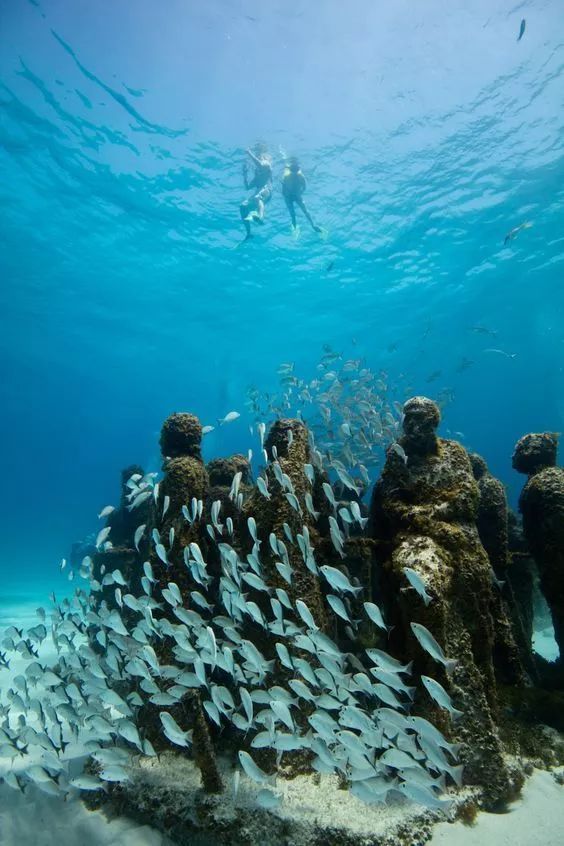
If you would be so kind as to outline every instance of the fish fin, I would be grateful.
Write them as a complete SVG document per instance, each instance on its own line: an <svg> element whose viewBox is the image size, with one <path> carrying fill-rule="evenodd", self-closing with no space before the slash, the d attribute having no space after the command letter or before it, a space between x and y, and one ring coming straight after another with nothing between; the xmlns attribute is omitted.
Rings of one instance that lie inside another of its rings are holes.
<svg viewBox="0 0 564 846"><path fill-rule="evenodd" d="M445 665L445 669L447 673L447 674L452 672L455 668L459 662L455 659L446 659Z"/></svg>

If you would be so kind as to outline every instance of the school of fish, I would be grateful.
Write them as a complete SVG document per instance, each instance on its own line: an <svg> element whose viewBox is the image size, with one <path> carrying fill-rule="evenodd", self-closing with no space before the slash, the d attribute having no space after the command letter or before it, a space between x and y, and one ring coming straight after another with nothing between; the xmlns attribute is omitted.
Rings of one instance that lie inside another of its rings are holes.
<svg viewBox="0 0 564 846"><path fill-rule="evenodd" d="M0 685L0 763L10 762L2 781L16 791L32 783L46 793L63 796L70 792L106 789L107 784L129 781L137 757L157 755L137 716L146 702L158 709L163 734L172 746L190 750L193 731L179 724L168 710L194 689L199 691L207 719L218 727L230 724L241 735L240 768L261 787L256 800L264 809L274 809L280 800L270 789L276 777L265 773L253 759L252 749L274 748L279 763L286 752L310 750L312 769L321 774L338 774L362 803L381 803L395 793L431 809L447 808L451 801L443 794L449 780L460 786L463 768L457 764L457 746L448 742L433 724L411 713L416 686L411 678L412 664L403 665L383 650L367 648L364 659L345 652L323 632L304 599L291 600L287 590L267 584L263 563L265 555L274 556L276 569L289 586L294 576L287 545L297 546L307 569L318 576L330 610L347 623L353 636L359 621L351 618L349 599L364 591L339 566L351 524L363 531L366 521L357 502L341 505L326 482L323 491L333 511L328 523L336 557L332 565L318 566L307 525L298 533L284 523L284 538L271 533L266 551L254 517L246 520L252 551L243 559L233 544L233 519L222 519L219 499L206 509L201 499L183 505L178 519L203 526L217 547L222 565L219 586L209 590L212 581L203 552L195 541L183 548L183 560L193 589L186 596L174 581L157 580L150 561L143 562L142 591L134 592L120 569L95 575L93 559L85 556L78 573L84 583L69 600L52 597L53 610L37 609L38 623L24 630L12 626L1 634L2 666L18 661L18 671L8 686ZM318 471L332 467L345 487L356 487L349 469L363 465L352 449L377 434L395 441L402 410L378 427L371 400L351 411L345 423L338 426L345 467L331 450L320 450L311 434L312 463L304 466L304 476L311 487ZM271 473L260 475L259 494L270 499L273 485L279 485L296 515L317 518L310 492L299 497L273 449L269 456L264 448L265 424L257 425L261 449ZM159 504L161 522L170 507L170 499L160 496L157 474L134 474L127 483L130 512L151 497ZM163 567L169 568L169 553L177 541L173 528L165 536L140 524L133 544L148 540ZM457 662L447 658L430 631L415 622L411 627L422 649L450 673ZM454 718L461 717L443 686L428 676L420 678L421 689ZM267 659L257 644L244 636L250 620L274 643L277 660ZM425 606L433 600L420 578L406 567L406 589L416 590ZM368 600L361 604L367 620L384 631L388 629L380 608ZM330 403L341 390L330 373L325 395L318 399L330 418ZM244 501L240 472L233 479L229 496L240 510ZM95 538L98 551L111 549L111 529L106 525ZM72 764L79 752L93 764L80 774ZM49 642L56 650L56 661L47 662L41 654ZM255 601L259 595L268 597L269 614ZM112 588L115 601L110 606L101 593ZM371 397L371 378L357 374ZM173 657L167 665L158 661L164 650ZM114 510L108 505L98 516L107 518ZM295 385L301 393L313 386Z"/></svg>

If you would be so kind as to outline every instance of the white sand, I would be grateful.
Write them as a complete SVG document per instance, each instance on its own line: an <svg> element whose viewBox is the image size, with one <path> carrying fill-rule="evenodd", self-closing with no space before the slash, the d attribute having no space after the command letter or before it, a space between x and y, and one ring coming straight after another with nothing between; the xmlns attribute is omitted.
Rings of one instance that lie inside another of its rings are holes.
<svg viewBox="0 0 564 846"><path fill-rule="evenodd" d="M0 785L0 843L5 846L113 846L173 846L162 834L123 818L108 821L100 812L88 812L79 801L62 802L33 790L24 796ZM430 846L564 846L564 788L557 784L550 773L537 770L528 781L522 799L514 803L507 814L480 814L475 825L469 828L460 823L441 823L437 825ZM321 819L325 809L319 808Z"/></svg>
<svg viewBox="0 0 564 846"><path fill-rule="evenodd" d="M436 826L430 846L564 846L564 787L558 784L551 773L536 770L532 777L528 780L521 799L511 805L511 810L505 814L495 814L481 813L474 826L468 827L459 822L453 824L441 823Z"/></svg>
<svg viewBox="0 0 564 846"><path fill-rule="evenodd" d="M65 802L49 797L37 790L19 794L5 786L0 786L0 843L4 846L144 846L164 846L170 842L160 833L123 818L107 821L101 813L87 811L79 800L70 800Z"/></svg>
<svg viewBox="0 0 564 846"><path fill-rule="evenodd" d="M559 649L554 636L554 630L552 625L540 631L533 632L533 650L546 660L550 662L556 661L559 656ZM564 845L564 836L562 842Z"/></svg>

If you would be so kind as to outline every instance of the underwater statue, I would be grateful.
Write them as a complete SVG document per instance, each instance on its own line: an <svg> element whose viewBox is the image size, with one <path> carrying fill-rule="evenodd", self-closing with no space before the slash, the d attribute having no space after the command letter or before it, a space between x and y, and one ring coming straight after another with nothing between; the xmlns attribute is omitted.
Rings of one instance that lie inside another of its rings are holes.
<svg viewBox="0 0 564 846"><path fill-rule="evenodd" d="M39 652L48 638L46 609L38 608L39 624L23 632L11 626L3 635L4 663L16 651L23 665L0 710L0 738L15 762L3 780L16 791L37 788L63 798L80 792L92 807L108 805L143 819L180 839L213 835L218 844L255 844L266 825L274 842L286 842L289 822L275 811L291 792L290 783L344 811L339 825L314 818L309 829L296 820L290 827L296 843L329 842L337 836L350 845L367 841L347 828L360 803L367 809L359 818L367 826L378 825L370 810L388 803L416 804L423 814L455 815L464 806L454 788L473 785L472 803L494 809L516 795L524 778L517 754L526 747L554 762L564 755L555 739L546 751L531 721L521 724L504 707L508 691L535 690L525 659L531 644L515 637L514 596L500 582L512 569L507 507L498 482L456 442L438 437L439 409L430 399L415 396L402 407L403 435L394 426L382 476L375 485L369 510L362 501L367 482L333 455L329 461L302 420L281 417L270 426L257 423L262 466L254 479L249 454L202 461L202 425L192 413L173 413L161 428L162 478L135 465L122 472L120 505L99 512L105 524L77 569L85 584L71 599L54 600L49 632L57 652L53 665L41 664ZM88 760L82 773L74 771L66 751L70 743L81 746ZM509 723L512 760L502 735Z"/></svg>
<svg viewBox="0 0 564 846"><path fill-rule="evenodd" d="M477 528L481 494L467 452L459 443L436 436L441 414L436 404L425 397L414 397L404 404L403 432L398 442L400 449L390 448L381 478L375 485L370 510L373 537L380 541L381 591L389 622L394 626L389 638L391 651L413 659L418 672L427 674L436 667L415 639L411 626L413 619L425 626L457 662L451 673L443 669L438 678L462 714L451 726L452 737L471 738L460 753L465 763L465 780L488 785L488 797L492 804L514 790L516 775L506 763L497 727L498 712L497 675L513 684L523 684L525 677L510 624L502 604L496 598L495 574ZM420 695L415 702L429 718L443 722L432 699ZM503 524L498 530L493 559L498 567L505 562Z"/></svg>
<svg viewBox="0 0 564 846"><path fill-rule="evenodd" d="M558 439L557 433L528 433L516 443L512 460L514 469L527 475L528 479L520 495L519 508L523 517L523 530L528 545L539 569L541 589L550 608L556 641L559 647L561 661L564 654L564 468L556 466Z"/></svg>

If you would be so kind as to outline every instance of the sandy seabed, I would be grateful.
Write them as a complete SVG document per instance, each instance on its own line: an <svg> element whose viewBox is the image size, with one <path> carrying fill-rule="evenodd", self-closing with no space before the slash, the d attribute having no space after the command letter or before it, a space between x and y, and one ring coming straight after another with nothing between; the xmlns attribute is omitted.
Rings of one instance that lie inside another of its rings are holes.
<svg viewBox="0 0 564 846"><path fill-rule="evenodd" d="M171 842L159 832L124 818L109 820L99 811L90 812L77 800L62 801L48 796L35 789L21 795L4 786L0 786L0 843L4 846L102 846L174 846ZM472 828L459 823L437 823L429 846L564 846L564 790L549 772L536 771L527 782L522 798L513 803L506 814L481 813Z"/></svg>
<svg viewBox="0 0 564 846"><path fill-rule="evenodd" d="M87 810L78 798L68 798L64 801L47 795L31 785L21 794L0 783L0 846L176 846L158 830L123 817L108 819L103 812ZM536 770L526 783L522 797L511 805L505 814L480 813L474 825L469 827L459 822L435 824L429 846L564 846L564 789L550 772ZM351 796L339 806L351 804L349 814L364 820L360 827L365 837L370 829L365 824L375 813L379 829L386 820L392 825L404 817L406 822L418 814L417 806L404 806L399 813L397 807L367 807ZM333 815L336 823L343 810L335 807L334 797L330 798L322 787L312 787L307 792L307 810L325 821ZM37 621L28 603L20 607L0 608L0 630L9 624L30 625ZM0 696L10 682L10 677L22 669L17 658L12 664L10 671L0 670ZM276 813L284 815L292 804L297 785L288 781L283 791L286 801ZM538 632L536 646L538 650L549 654L552 650L550 634ZM0 777L9 765L8 759L0 759ZM42 649L42 657L46 660L55 656Z"/></svg>

